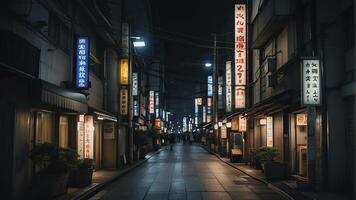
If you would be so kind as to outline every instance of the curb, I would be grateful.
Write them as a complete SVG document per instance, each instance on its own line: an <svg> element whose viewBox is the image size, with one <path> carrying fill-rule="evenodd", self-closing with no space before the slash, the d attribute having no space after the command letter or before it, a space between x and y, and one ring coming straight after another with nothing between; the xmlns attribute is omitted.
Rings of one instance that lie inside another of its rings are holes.
<svg viewBox="0 0 356 200"><path fill-rule="evenodd" d="M105 182L97 184L97 185L82 193L70 199L71 200L82 200L87 199L93 196L99 192L104 188L117 180L124 175L135 169L145 163L155 155L161 152L162 151L166 150L167 147L164 147L155 152L148 157L136 163L128 168L125 169L117 175L111 179Z"/></svg>
<svg viewBox="0 0 356 200"><path fill-rule="evenodd" d="M216 156L218 159L231 167L235 168L236 169L250 177L256 180L265 184L265 185L286 198L290 199L291 200L295 200L294 198L287 193L275 186L269 182L260 178L257 177L250 174L249 174L243 170L224 160L216 153L212 152L209 150L204 146L200 145L201 147L211 154Z"/></svg>

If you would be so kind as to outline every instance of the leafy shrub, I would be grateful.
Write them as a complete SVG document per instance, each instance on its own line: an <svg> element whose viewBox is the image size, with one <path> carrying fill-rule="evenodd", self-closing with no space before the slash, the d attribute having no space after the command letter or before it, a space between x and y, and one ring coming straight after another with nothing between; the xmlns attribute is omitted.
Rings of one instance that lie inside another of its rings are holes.
<svg viewBox="0 0 356 200"><path fill-rule="evenodd" d="M274 161L274 160L278 155L278 149L274 147L270 147L264 146L265 147L260 147L256 152L255 159L256 159L260 161Z"/></svg>

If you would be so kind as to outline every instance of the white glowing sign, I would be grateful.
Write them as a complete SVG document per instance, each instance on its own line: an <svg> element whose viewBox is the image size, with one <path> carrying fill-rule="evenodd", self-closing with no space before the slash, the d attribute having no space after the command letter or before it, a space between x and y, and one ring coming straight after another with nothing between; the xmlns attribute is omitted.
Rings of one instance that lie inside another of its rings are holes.
<svg viewBox="0 0 356 200"><path fill-rule="evenodd" d="M155 92L155 105L156 113L155 111L156 115L156 117L157 119L160 115L159 104L159 92Z"/></svg>
<svg viewBox="0 0 356 200"><path fill-rule="evenodd" d="M227 128L224 124L221 128L221 139L226 139L227 137Z"/></svg>
<svg viewBox="0 0 356 200"><path fill-rule="evenodd" d="M242 132L246 132L247 130L247 121L245 116L244 118L241 114L239 117L238 123L239 121L239 131Z"/></svg>
<svg viewBox="0 0 356 200"><path fill-rule="evenodd" d="M265 144L269 147L272 147L273 145L273 117L269 116L269 118L268 116L266 120L267 130L267 140L266 138L267 144Z"/></svg>
<svg viewBox="0 0 356 200"><path fill-rule="evenodd" d="M155 106L154 99L155 101L154 96L154 91L151 90L149 93L149 112L150 114L154 114L155 110L154 109Z"/></svg>
<svg viewBox="0 0 356 200"><path fill-rule="evenodd" d="M212 82L213 84L213 80L212 76L208 76L208 82L207 80L208 84L208 90L207 94L208 96L212 96L213 94L213 86Z"/></svg>
<svg viewBox="0 0 356 200"><path fill-rule="evenodd" d="M320 69L319 60L303 60L302 63L302 83L303 81L302 88L303 105L320 105L321 103L320 82Z"/></svg>
<svg viewBox="0 0 356 200"><path fill-rule="evenodd" d="M78 116L77 129L77 152L81 160L82 159L84 158L84 136L85 132L84 119L84 115L80 115Z"/></svg>
<svg viewBox="0 0 356 200"><path fill-rule="evenodd" d="M232 110L232 81L231 66L232 62L231 61L227 61L226 64L226 112L231 112Z"/></svg>
<svg viewBox="0 0 356 200"><path fill-rule="evenodd" d="M206 123L207 119L206 121L206 106L203 106L202 111L203 109L203 123Z"/></svg>
<svg viewBox="0 0 356 200"><path fill-rule="evenodd" d="M246 23L246 6L243 4L236 4L235 7L235 108L239 109L240 108L245 108L245 95L246 75L246 48L247 44Z"/></svg>
<svg viewBox="0 0 356 200"><path fill-rule="evenodd" d="M183 132L186 132L187 130L187 118L185 117L183 117Z"/></svg>
<svg viewBox="0 0 356 200"><path fill-rule="evenodd" d="M132 94L133 96L137 96L138 94L138 73L134 72L132 75L132 82L133 80L132 85Z"/></svg>

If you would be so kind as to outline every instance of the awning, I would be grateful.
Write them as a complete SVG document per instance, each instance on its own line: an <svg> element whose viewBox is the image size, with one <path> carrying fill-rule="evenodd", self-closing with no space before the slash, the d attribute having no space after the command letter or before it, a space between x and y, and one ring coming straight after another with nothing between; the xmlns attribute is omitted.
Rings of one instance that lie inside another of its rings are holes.
<svg viewBox="0 0 356 200"><path fill-rule="evenodd" d="M42 103L48 104L59 108L82 113L87 113L88 109L86 102L86 97L84 94L57 86L53 84L37 79L33 81L33 99L35 104Z"/></svg>
<svg viewBox="0 0 356 200"><path fill-rule="evenodd" d="M97 116L99 120L108 120L116 122L118 121L116 115L115 117L112 113L102 110L90 107L89 108L89 113L91 113L97 115Z"/></svg>

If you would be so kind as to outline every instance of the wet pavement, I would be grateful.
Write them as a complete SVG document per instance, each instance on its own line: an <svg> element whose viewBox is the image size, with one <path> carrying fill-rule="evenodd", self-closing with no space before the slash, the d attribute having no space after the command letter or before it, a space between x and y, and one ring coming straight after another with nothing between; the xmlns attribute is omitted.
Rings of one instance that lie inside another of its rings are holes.
<svg viewBox="0 0 356 200"><path fill-rule="evenodd" d="M122 177L91 198L91 200L106 199L125 200L148 199L152 200L169 199L176 200L180 199L195 200L203 199L220 200L230 199L243 200L255 200L259 199L272 200L286 199L279 194L275 192L262 183L227 165L209 153L198 145L190 145L176 144L173 151L168 150L163 151L149 159L148 162Z"/></svg>

